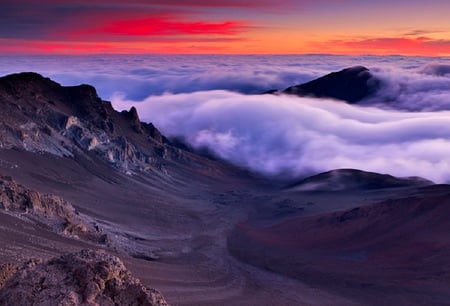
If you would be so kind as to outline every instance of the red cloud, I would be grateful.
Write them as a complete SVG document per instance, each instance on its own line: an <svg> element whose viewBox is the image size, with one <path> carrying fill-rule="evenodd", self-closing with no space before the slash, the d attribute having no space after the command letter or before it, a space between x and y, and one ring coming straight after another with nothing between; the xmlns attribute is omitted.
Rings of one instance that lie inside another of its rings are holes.
<svg viewBox="0 0 450 306"><path fill-rule="evenodd" d="M211 38L198 36L194 39L191 37L176 37L178 38L160 36L156 36L151 42L133 41L118 41L114 42L110 41L101 42L64 41L30 40L16 39L0 39L0 54L10 54L14 55L21 54L69 54L73 55L84 54L123 54L176 53L227 53L231 44L243 40L237 37L223 37Z"/></svg>
<svg viewBox="0 0 450 306"><path fill-rule="evenodd" d="M160 0L154 0L150 1L146 0L131 0L127 1L119 0L78 0L77 5L98 5L106 7L110 6L119 5L126 7L127 6L132 6L137 4L145 6L157 6L164 7L162 6L179 7L194 7L217 8L247 8L270 7L275 7L284 4L293 4L292 0L245 0L247 1L239 0ZM66 5L70 6L74 4L73 1L67 0L21 0L22 5L31 4L58 5ZM299 3L314 3L314 0L304 0L302 1L298 0ZM12 0L3 0L7 3L15 4L16 1Z"/></svg>
<svg viewBox="0 0 450 306"><path fill-rule="evenodd" d="M206 34L229 35L233 35L243 31L247 27L243 22L235 21L229 21L218 23L212 23L204 21L183 21L165 17L151 17L149 18L134 20L124 20L112 21L102 27L85 30L74 34L77 35L84 35L101 34L127 36L145 36L168 35L189 35Z"/></svg>
<svg viewBox="0 0 450 306"><path fill-rule="evenodd" d="M376 38L357 40L351 40L347 41L341 40L336 40L328 43L334 48L341 50L345 53L358 54L391 54L414 55L424 55L431 56L446 55L450 54L450 40L436 40L426 37L419 37L417 38Z"/></svg>

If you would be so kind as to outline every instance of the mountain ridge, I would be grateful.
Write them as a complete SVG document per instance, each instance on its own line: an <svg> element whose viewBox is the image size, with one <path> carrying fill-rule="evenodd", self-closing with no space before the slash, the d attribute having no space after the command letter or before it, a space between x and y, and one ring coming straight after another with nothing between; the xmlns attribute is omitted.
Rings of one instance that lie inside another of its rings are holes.
<svg viewBox="0 0 450 306"><path fill-rule="evenodd" d="M2 129L0 136L1 147L13 148L19 148L35 152L45 152L61 156L69 156L86 151L91 151L109 163L124 171L143 170L150 169L164 172L164 161L173 159L182 160L189 160L192 156L171 145L169 140L162 135L151 123L140 122L138 114L134 106L128 111L116 112L110 102L100 99L94 87L85 84L76 86L63 86L36 73L29 72L10 75L0 78L0 104L4 110L0 116Z"/></svg>
<svg viewBox="0 0 450 306"><path fill-rule="evenodd" d="M372 74L370 70L363 66L352 66L354 67L345 68L341 70L327 74L311 81L297 85L292 86L280 91L275 89L267 91L264 94L285 94L303 97L328 98L344 101L350 104L356 104L363 100L372 96L380 89L383 83L381 79Z"/></svg>
<svg viewBox="0 0 450 306"><path fill-rule="evenodd" d="M417 177L398 178L391 175L365 171L354 169L336 169L317 174L298 181L288 185L287 188L305 191L339 191L357 189L363 188L367 190L374 189L393 188L432 185L433 182Z"/></svg>

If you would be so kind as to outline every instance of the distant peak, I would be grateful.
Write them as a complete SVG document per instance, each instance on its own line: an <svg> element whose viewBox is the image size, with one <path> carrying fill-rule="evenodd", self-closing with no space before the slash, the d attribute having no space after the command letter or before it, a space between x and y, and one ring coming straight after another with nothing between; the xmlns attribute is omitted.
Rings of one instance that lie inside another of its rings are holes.
<svg viewBox="0 0 450 306"><path fill-rule="evenodd" d="M345 71L350 72L357 73L365 71L369 71L369 69L363 66L359 65L357 66L355 66L343 69L344 70L340 70L343 72Z"/></svg>
<svg viewBox="0 0 450 306"><path fill-rule="evenodd" d="M363 66L354 66L331 73L309 82L287 88L283 93L301 96L311 96L321 98L331 98L345 101L349 103L356 103L368 97L369 97L377 91L381 83L381 81L372 74L369 69Z"/></svg>
<svg viewBox="0 0 450 306"><path fill-rule="evenodd" d="M355 169L336 169L333 170L317 174L290 185L288 187L298 190L309 191L336 191L357 189L370 190L375 189L392 188L405 187L424 186L434 183L421 178L414 177L404 178L395 177L388 174L383 174Z"/></svg>

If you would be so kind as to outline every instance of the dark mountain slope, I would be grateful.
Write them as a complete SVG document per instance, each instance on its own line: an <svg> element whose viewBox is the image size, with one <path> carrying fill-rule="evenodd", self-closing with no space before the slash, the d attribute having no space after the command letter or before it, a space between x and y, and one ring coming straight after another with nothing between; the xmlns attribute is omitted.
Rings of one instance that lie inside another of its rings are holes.
<svg viewBox="0 0 450 306"><path fill-rule="evenodd" d="M310 82L290 87L281 92L283 93L300 96L309 96L321 98L331 98L345 101L349 103L356 103L374 94L379 88L382 82L377 78L366 68L362 66L354 66L356 67L347 68L340 71L331 73Z"/></svg>
<svg viewBox="0 0 450 306"><path fill-rule="evenodd" d="M33 152L44 152L60 156L71 156L88 152L92 152L106 161L125 171L151 169L163 172L164 159L188 159L193 156L184 155L176 148L167 144L169 143L152 124L141 123L134 107L129 111L117 112L112 108L111 103L101 100L92 86L86 85L64 87L35 73L21 73L0 78L0 106L2 110L0 116L1 128L0 136L1 148L18 148Z"/></svg>
<svg viewBox="0 0 450 306"><path fill-rule="evenodd" d="M361 301L362 305L445 305L449 301L450 267L450 238L447 234L450 230L448 219L450 212L450 186L435 186L424 187L405 198L390 199L373 204L360 206L347 210L304 217L296 217L268 227L259 227L247 222L238 225L229 239L229 247L232 253L246 262L308 282L315 286L328 288L332 291Z"/></svg>

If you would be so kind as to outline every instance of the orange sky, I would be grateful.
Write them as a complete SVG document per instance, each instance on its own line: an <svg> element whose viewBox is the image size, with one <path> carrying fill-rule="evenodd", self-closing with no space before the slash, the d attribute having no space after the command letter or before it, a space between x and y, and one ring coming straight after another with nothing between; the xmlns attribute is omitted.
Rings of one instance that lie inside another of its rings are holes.
<svg viewBox="0 0 450 306"><path fill-rule="evenodd" d="M0 54L58 54L139 53L256 54L301 54L305 53L358 54L391 54L441 56L450 56L450 1L445 0L375 1L353 0L232 0L228 1L206 0L157 0L153 1L139 0L124 1L118 0L80 0L76 1L54 0L2 0L0 14Z"/></svg>

